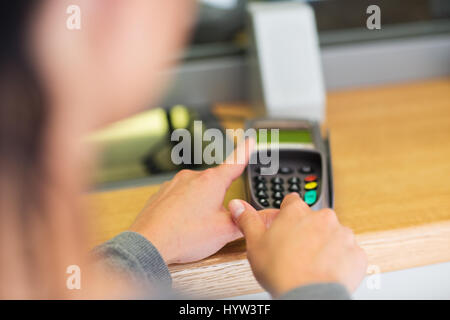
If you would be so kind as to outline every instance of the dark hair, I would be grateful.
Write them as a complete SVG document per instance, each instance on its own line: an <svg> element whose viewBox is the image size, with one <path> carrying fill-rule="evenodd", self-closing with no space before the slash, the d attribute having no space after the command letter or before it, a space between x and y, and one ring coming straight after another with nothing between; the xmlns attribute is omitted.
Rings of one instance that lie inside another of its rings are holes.
<svg viewBox="0 0 450 320"><path fill-rule="evenodd" d="M0 8L0 40L3 47L0 56L0 162L9 166L22 166L25 171L41 164L40 155L45 116L44 95L31 64L27 48L26 32L29 20L34 8L39 1L29 0L15 0L13 1L2 1Z"/></svg>
<svg viewBox="0 0 450 320"><path fill-rule="evenodd" d="M32 68L26 47L26 31L29 19L37 1L29 0L2 1L0 12L0 39L3 47L0 56L0 119L1 123L0 130L0 149L2 160L11 161L19 161L31 165L37 161L40 148L39 140L42 136L44 117L44 106L43 91L40 87L36 74Z"/></svg>
<svg viewBox="0 0 450 320"><path fill-rule="evenodd" d="M7 0L0 3L0 43L1 47L0 56L0 190L3 194L0 198L0 202L6 199L14 208L13 212L5 212L4 207L0 207L0 222L12 215L20 215L19 220L21 224L20 231L26 234L32 226L28 224L32 215L42 215L43 211L37 209L40 205L39 186L44 170L42 156L44 131L46 118L46 113L44 93L38 81L36 73L33 69L27 48L27 36L28 24L36 6L41 1L29 0ZM33 259L34 252L30 252L26 246L23 253L26 259Z"/></svg>

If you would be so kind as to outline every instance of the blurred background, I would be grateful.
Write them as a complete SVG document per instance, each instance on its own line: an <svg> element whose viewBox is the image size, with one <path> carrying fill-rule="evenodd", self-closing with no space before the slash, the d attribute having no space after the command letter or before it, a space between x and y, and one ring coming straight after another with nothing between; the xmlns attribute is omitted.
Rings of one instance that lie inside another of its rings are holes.
<svg viewBox="0 0 450 320"><path fill-rule="evenodd" d="M120 186L124 183L140 184L157 183L168 178L181 168L173 165L170 160L170 133L176 128L184 128L193 131L193 120L202 120L205 127L221 127L211 107L218 102L245 102L249 101L248 61L249 37L246 26L248 21L246 8L249 3L257 0L198 0L199 9L195 28L189 45L180 58L181 64L174 70L169 71L173 77L173 81L165 97L160 102L159 108L117 123L88 138L103 148L101 168L96 175L97 186L106 188ZM326 91L337 90L438 77L450 74L450 0L301 0L313 8L316 19ZM370 30L366 29L367 7L375 4L381 8L381 30Z"/></svg>

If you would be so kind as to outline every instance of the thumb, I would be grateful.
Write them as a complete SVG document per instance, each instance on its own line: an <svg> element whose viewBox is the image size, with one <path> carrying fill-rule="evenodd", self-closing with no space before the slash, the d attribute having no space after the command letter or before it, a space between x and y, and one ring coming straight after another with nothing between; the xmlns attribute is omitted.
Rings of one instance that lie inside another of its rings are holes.
<svg viewBox="0 0 450 320"><path fill-rule="evenodd" d="M235 199L230 201L228 206L231 213L234 221L244 235L248 248L254 246L260 239L266 230L266 226L265 222L263 218L251 205L246 202L242 200Z"/></svg>

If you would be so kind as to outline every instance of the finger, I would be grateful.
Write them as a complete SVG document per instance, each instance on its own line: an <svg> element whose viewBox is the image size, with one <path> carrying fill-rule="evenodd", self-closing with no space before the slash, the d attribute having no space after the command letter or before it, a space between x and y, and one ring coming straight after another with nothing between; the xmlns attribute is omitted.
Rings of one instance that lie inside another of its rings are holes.
<svg viewBox="0 0 450 320"><path fill-rule="evenodd" d="M266 228L269 228L275 218L276 218L280 211L279 209L265 209L263 210L257 211L257 212L262 218L266 226Z"/></svg>
<svg viewBox="0 0 450 320"><path fill-rule="evenodd" d="M239 144L236 148L227 158L224 163L214 169L220 176L222 182L226 184L227 188L231 183L231 182L239 177L243 172L249 161L250 156L253 151L255 147L255 141L253 138L249 138Z"/></svg>
<svg viewBox="0 0 450 320"><path fill-rule="evenodd" d="M279 209L266 209L258 211L257 212L259 216L260 216L264 223L266 227L266 229L270 227L272 223L278 214L279 213ZM230 241L233 241L243 237L243 234L237 225L234 226L237 228L237 232L234 232L232 237ZM225 211L229 214L229 210Z"/></svg>
<svg viewBox="0 0 450 320"><path fill-rule="evenodd" d="M320 216L324 219L325 219L330 223L337 226L341 226L338 219L336 214L334 210L330 208L324 208L314 212L314 214Z"/></svg>
<svg viewBox="0 0 450 320"><path fill-rule="evenodd" d="M255 246L259 241L263 235L266 229L265 221L263 219L251 205L241 200L235 199L231 200L228 206L232 214L233 219L243 234L246 240L247 248L249 249Z"/></svg>
<svg viewBox="0 0 450 320"><path fill-rule="evenodd" d="M303 201L298 193L294 192L289 194L285 197L284 198L280 208L281 209L280 216L295 214L297 216L303 216L309 213L311 213L311 210L309 206Z"/></svg>
<svg viewBox="0 0 450 320"><path fill-rule="evenodd" d="M341 226L340 226L336 229L336 233L340 238L342 242L345 246L353 248L356 244L355 240L354 235L351 229L347 227Z"/></svg>

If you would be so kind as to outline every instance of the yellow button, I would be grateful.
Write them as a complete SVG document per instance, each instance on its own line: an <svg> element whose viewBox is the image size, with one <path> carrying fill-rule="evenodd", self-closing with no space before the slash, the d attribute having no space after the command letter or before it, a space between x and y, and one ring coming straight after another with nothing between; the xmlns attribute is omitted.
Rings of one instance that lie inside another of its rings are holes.
<svg viewBox="0 0 450 320"><path fill-rule="evenodd" d="M312 190L317 188L317 182L311 182L306 184L305 185L305 189L308 190Z"/></svg>

